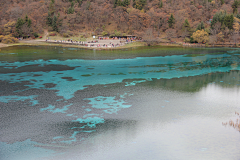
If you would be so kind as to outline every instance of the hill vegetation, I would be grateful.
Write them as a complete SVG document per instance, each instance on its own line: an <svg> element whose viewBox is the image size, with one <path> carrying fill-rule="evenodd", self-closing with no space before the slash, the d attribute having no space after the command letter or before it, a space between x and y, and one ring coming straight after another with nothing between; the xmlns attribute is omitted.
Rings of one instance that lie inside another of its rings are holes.
<svg viewBox="0 0 240 160"><path fill-rule="evenodd" d="M112 36L137 35L135 36L149 37L145 39L158 40L164 38L171 40L179 38L186 42L213 43L238 43L238 39L240 18L239 10L240 4L240 0L162 0L9 0L11 1L0 0L0 35L9 35L13 37L31 37L36 38L44 33L44 29L52 33L50 34L59 34L64 37L76 36L85 37L89 37L93 35Z"/></svg>

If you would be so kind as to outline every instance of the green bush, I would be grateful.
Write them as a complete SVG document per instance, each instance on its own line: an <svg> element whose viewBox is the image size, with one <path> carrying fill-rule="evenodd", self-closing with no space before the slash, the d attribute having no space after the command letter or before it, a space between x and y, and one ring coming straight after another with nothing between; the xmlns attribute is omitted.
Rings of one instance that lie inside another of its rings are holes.
<svg viewBox="0 0 240 160"><path fill-rule="evenodd" d="M185 37L184 41L185 43L189 43L190 42L190 38L186 37Z"/></svg>
<svg viewBox="0 0 240 160"><path fill-rule="evenodd" d="M121 36L121 34L122 36L121 31L119 31L115 30L113 34L110 35L110 37Z"/></svg>
<svg viewBox="0 0 240 160"><path fill-rule="evenodd" d="M67 14L73 14L74 12L74 4L75 3L71 2L71 5L68 9Z"/></svg>
<svg viewBox="0 0 240 160"><path fill-rule="evenodd" d="M104 36L108 35L108 32L107 31L103 31L102 34L102 36Z"/></svg>
<svg viewBox="0 0 240 160"><path fill-rule="evenodd" d="M34 32L33 34L35 38L38 38L39 37L38 33Z"/></svg>

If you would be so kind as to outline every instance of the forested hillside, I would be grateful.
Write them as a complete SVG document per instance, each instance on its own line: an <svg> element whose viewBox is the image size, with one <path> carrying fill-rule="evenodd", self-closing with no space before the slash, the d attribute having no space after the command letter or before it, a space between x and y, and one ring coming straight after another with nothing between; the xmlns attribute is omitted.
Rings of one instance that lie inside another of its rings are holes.
<svg viewBox="0 0 240 160"><path fill-rule="evenodd" d="M170 38L177 37L185 38L185 41L196 40L198 34L206 34L210 35L210 40L215 42L234 38L233 34L238 36L239 28L239 22L237 18L240 18L239 11L239 7L240 1L234 0L147 0L6 0L0 0L0 34L5 35L11 35L15 37L28 36L36 36L43 34L45 30L58 33L65 37L69 36L80 35L87 37L93 35L126 35L133 34L139 36L143 36L147 34L154 38L166 36ZM204 42L201 38L199 41ZM199 30L197 34L196 30Z"/></svg>

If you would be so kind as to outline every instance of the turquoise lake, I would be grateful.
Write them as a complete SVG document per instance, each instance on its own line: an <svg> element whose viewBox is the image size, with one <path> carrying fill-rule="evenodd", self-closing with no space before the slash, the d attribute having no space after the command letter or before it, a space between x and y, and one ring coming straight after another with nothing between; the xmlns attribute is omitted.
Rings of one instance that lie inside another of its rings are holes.
<svg viewBox="0 0 240 160"><path fill-rule="evenodd" d="M234 112L240 112L240 49L234 48L189 48L167 47L143 47L119 50L91 50L75 48L69 48L46 46L16 46L0 49L0 154L1 160L103 160L111 159L118 160L157 160L161 159L168 160L213 160L240 159L240 132L232 127L222 125L222 122L238 119Z"/></svg>

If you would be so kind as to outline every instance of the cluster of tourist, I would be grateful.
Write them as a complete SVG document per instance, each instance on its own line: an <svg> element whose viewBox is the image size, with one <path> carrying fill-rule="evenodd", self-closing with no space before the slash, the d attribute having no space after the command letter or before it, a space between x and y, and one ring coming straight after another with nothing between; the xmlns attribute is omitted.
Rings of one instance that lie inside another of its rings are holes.
<svg viewBox="0 0 240 160"><path fill-rule="evenodd" d="M105 48L110 47L117 47L122 45L124 44L118 44L120 43L115 44L111 43L109 44L102 44L104 45L98 44L85 44L86 47L107 47Z"/></svg>
<svg viewBox="0 0 240 160"><path fill-rule="evenodd" d="M126 40L130 41L141 40L141 38L133 37L115 37L117 36L111 38L107 37L98 37L99 40L111 40L109 39L116 40Z"/></svg>
<svg viewBox="0 0 240 160"><path fill-rule="evenodd" d="M46 40L46 42L64 43L71 44L82 45L88 47L116 47L124 45L126 43L130 43L136 40L136 37L130 37L126 38L120 37L115 37L111 38L107 37L98 37L98 39L89 41L79 41L70 39L66 40L50 40L50 38L49 36ZM100 41L102 40L108 40L106 41ZM116 41L117 40L119 41Z"/></svg>
<svg viewBox="0 0 240 160"><path fill-rule="evenodd" d="M73 40L71 39L72 40L69 39L67 40L54 40L53 42L63 43L71 43L69 42L74 43L83 44L86 42L82 41ZM47 40L46 38L46 43L47 41L51 42L53 41L51 41L49 37Z"/></svg>
<svg viewBox="0 0 240 160"><path fill-rule="evenodd" d="M98 37L99 40L109 40L109 37Z"/></svg>

